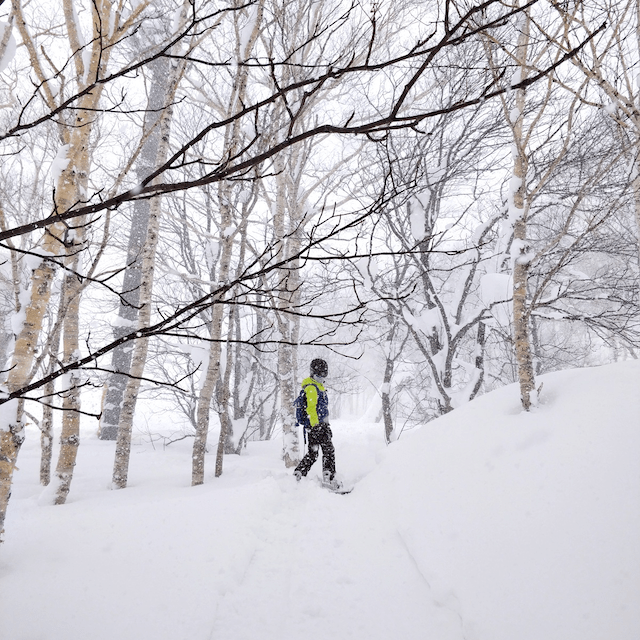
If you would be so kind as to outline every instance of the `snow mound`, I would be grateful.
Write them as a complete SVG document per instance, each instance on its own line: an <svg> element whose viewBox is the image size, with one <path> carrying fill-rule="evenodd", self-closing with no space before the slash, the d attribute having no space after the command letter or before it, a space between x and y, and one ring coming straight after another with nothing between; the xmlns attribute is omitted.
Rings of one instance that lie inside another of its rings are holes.
<svg viewBox="0 0 640 640"><path fill-rule="evenodd" d="M484 396L403 439L387 456L383 464L360 487L381 504L381 518L393 521L407 551L430 586L437 601L461 614L467 640L577 640L636 639L640 637L640 461L639 397L640 369L636 361L593 369L563 372L545 376L540 405L531 415L520 411L515 385Z"/></svg>

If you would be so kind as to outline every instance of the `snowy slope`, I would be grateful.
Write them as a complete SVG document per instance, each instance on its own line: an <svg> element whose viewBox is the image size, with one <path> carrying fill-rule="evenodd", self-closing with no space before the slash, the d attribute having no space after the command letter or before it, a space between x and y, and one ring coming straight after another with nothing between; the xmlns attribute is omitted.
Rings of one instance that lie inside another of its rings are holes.
<svg viewBox="0 0 640 640"><path fill-rule="evenodd" d="M520 413L514 386L489 394L384 448L381 424L334 423L339 468L346 482L357 482L354 492L344 497L325 492L311 478L297 484L279 462L279 443L252 443L244 456L227 458L224 477L196 488L189 487L189 443L178 443L164 450L140 442L132 455L129 489L108 491L114 445L85 436L68 505L47 507L47 494L37 485L38 443L34 433L21 452L7 524L7 541L0 551L0 640L351 640L639 640L640 632L640 365L630 362L595 369L564 372L545 377L541 405L531 414Z"/></svg>

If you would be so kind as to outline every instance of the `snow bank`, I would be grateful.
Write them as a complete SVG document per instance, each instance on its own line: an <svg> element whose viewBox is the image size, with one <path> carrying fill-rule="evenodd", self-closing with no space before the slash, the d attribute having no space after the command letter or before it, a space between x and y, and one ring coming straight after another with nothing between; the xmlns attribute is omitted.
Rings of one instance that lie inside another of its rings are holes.
<svg viewBox="0 0 640 640"><path fill-rule="evenodd" d="M639 367L637 361L589 370L564 372L545 377L540 407L532 415L520 412L517 389L512 386L484 396L403 439L388 454L384 463L359 488L384 507L380 517L396 522L404 544L432 588L435 599L461 614L467 640L603 640L610 638L630 640L640 637L640 490Z"/></svg>

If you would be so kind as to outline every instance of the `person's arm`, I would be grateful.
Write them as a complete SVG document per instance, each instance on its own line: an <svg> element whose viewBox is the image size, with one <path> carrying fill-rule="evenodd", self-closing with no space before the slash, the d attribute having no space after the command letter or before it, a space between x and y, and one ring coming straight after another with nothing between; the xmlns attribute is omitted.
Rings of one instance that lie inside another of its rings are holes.
<svg viewBox="0 0 640 640"><path fill-rule="evenodd" d="M311 427L316 427L319 423L317 412L318 390L314 384L310 384L306 386L305 390L307 401L306 409L309 419Z"/></svg>

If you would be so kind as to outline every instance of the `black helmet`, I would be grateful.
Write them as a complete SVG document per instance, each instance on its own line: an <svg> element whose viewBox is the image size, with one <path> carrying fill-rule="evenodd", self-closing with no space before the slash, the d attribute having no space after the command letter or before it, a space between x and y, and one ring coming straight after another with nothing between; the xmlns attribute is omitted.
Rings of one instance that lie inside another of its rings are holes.
<svg viewBox="0 0 640 640"><path fill-rule="evenodd" d="M310 370L311 376L319 376L323 378L327 377L328 371L328 366L326 361L322 359L315 359L311 361Z"/></svg>

